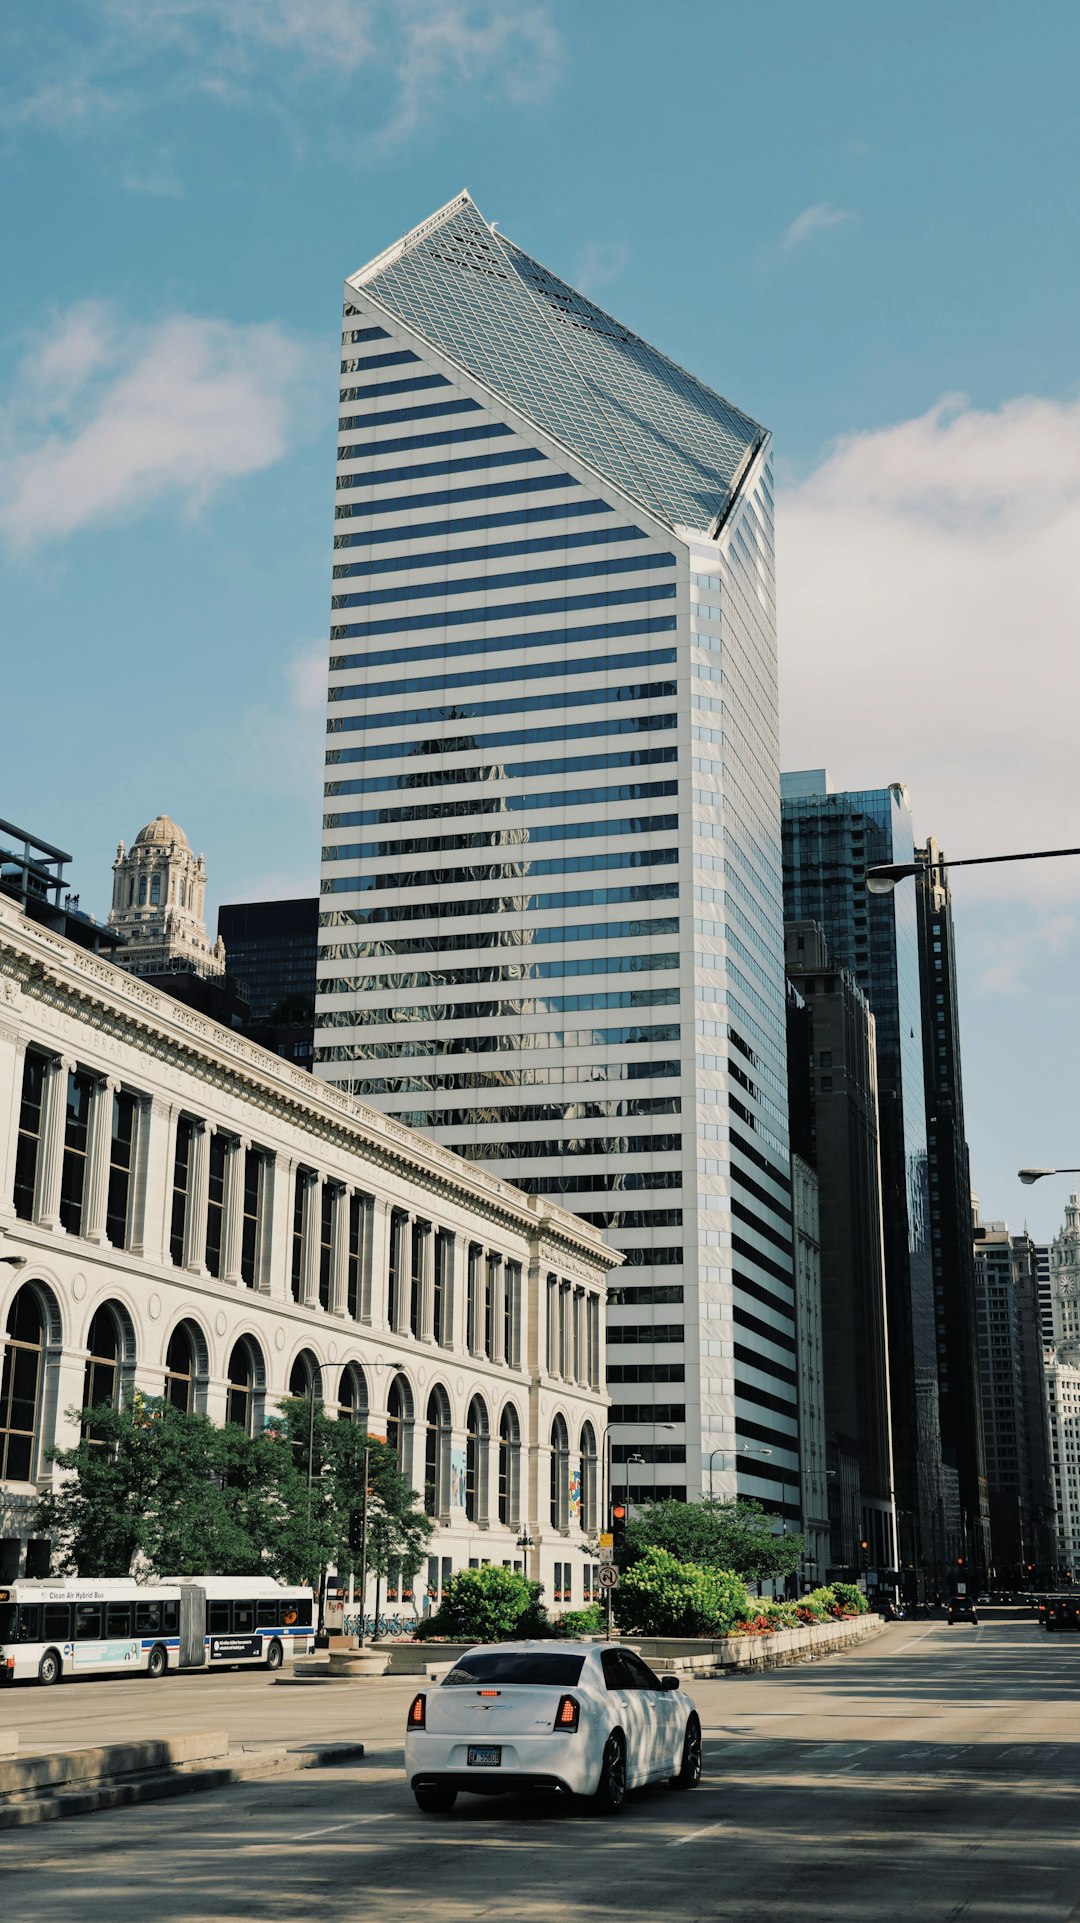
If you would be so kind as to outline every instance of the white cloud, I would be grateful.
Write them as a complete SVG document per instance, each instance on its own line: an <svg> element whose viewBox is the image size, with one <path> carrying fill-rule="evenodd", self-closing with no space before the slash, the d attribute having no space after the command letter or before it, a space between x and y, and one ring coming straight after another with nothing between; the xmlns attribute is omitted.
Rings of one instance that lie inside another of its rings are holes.
<svg viewBox="0 0 1080 1923"><path fill-rule="evenodd" d="M1080 845L1080 795L1076 775L1076 718L1080 705L1080 403L1024 397L988 413L952 398L914 420L842 439L808 478L781 490L777 513L784 767L827 766L837 787L880 786L899 778L909 786L917 834L933 833L952 857ZM954 871L954 889L965 901L1008 900L1050 907L1080 899L1079 859ZM1031 920L1031 941L1061 940L1060 924L1039 932ZM1011 948L998 986L1016 978Z"/></svg>
<svg viewBox="0 0 1080 1923"><path fill-rule="evenodd" d="M823 202L811 206L802 211L790 224L783 235L781 245L786 251L796 247L824 232L854 220L853 212Z"/></svg>
<svg viewBox="0 0 1080 1923"><path fill-rule="evenodd" d="M589 242L580 250L574 276L574 285L591 297L621 275L629 262L629 249L624 240L616 239Z"/></svg>
<svg viewBox="0 0 1080 1923"><path fill-rule="evenodd" d="M348 152L370 158L427 128L436 117L454 109L474 113L491 98L522 106L544 98L562 65L562 41L543 0L321 0L82 0L87 30L59 47L54 34L42 31L37 44L22 30L5 64L12 77L4 114L10 128L37 127L64 136L99 134L114 124L130 143L132 125L151 108L160 121L163 106L195 90L229 109L285 118L295 140L301 113L315 111L322 136L348 142ZM159 169L128 166L125 184L148 192L175 190L145 183L173 177Z"/></svg>
<svg viewBox="0 0 1080 1923"><path fill-rule="evenodd" d="M138 511L168 495L195 510L225 482L270 466L284 453L291 403L305 373L306 351L271 324L243 326L177 314L148 327L130 327L101 306L89 305L71 314L24 359L0 417L0 529L12 546L26 548L47 536L57 540L90 523Z"/></svg>
<svg viewBox="0 0 1080 1923"><path fill-rule="evenodd" d="M277 801L289 794L310 811L314 825L322 792L326 738L326 704L329 646L326 640L302 648L286 659L280 670L278 687L269 687L267 698L256 702L238 717L230 717L227 734L221 731L219 753L226 758L231 784L252 793L268 793Z"/></svg>

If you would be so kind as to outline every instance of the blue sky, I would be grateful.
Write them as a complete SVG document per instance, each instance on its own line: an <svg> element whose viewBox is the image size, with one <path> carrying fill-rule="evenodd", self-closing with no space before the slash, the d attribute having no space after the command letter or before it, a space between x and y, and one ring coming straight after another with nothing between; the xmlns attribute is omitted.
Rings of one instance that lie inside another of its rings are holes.
<svg viewBox="0 0 1080 1923"><path fill-rule="evenodd" d="M828 766L838 786L908 780L917 824L955 854L1080 843L1075 791L1080 480L1077 11L1066 4L744 5L619 0L41 0L0 23L0 549L5 635L2 812L71 850L84 905L105 912L115 842L164 809L206 850L214 899L315 888L340 289L344 276L467 184L488 219L773 428L782 483L777 525L786 764ZM970 1139L983 1212L1048 1233L1059 1220L1065 1183L1020 1190L1018 1162L1080 1162L1071 1101L1080 862L956 877Z"/></svg>

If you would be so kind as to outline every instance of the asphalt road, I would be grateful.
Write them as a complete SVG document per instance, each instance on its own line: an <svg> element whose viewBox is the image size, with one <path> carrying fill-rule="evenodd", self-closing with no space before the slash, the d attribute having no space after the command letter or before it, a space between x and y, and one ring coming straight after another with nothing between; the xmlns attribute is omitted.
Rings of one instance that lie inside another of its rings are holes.
<svg viewBox="0 0 1080 1923"><path fill-rule="evenodd" d="M1080 1923L1079 1727L1080 1638L1045 1636L1029 1618L990 1618L981 1627L901 1624L845 1658L759 1677L695 1685L706 1734L704 1783L687 1796L660 1789L631 1796L622 1817L606 1820L563 1807L463 1798L448 1818L421 1818L400 1774L400 1729L412 1685L276 1685L257 1675L175 1678L162 1683L79 1683L52 1692L14 1691L0 1699L0 1720L23 1731L23 1748L185 1728L227 1728L234 1741L359 1736L370 1745L365 1762L0 1835L0 1912L16 1923L409 1923L691 1923L894 1923Z"/></svg>

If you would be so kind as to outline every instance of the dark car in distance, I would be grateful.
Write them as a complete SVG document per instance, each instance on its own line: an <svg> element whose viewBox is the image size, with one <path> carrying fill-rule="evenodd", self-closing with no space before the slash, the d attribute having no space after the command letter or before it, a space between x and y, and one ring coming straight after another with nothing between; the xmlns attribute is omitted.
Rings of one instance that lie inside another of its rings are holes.
<svg viewBox="0 0 1080 1923"><path fill-rule="evenodd" d="M975 1602L971 1596L952 1596L947 1603L947 1622L950 1626L955 1622L969 1622L976 1626L978 1625L978 1617Z"/></svg>

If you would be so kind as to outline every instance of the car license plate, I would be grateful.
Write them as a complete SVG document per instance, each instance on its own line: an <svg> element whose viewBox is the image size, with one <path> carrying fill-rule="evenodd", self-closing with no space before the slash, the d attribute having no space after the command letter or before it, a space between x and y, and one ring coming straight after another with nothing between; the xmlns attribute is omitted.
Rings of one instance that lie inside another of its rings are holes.
<svg viewBox="0 0 1080 1923"><path fill-rule="evenodd" d="M501 1746L487 1747L468 1746L467 1755L467 1765L488 1768L501 1766Z"/></svg>

